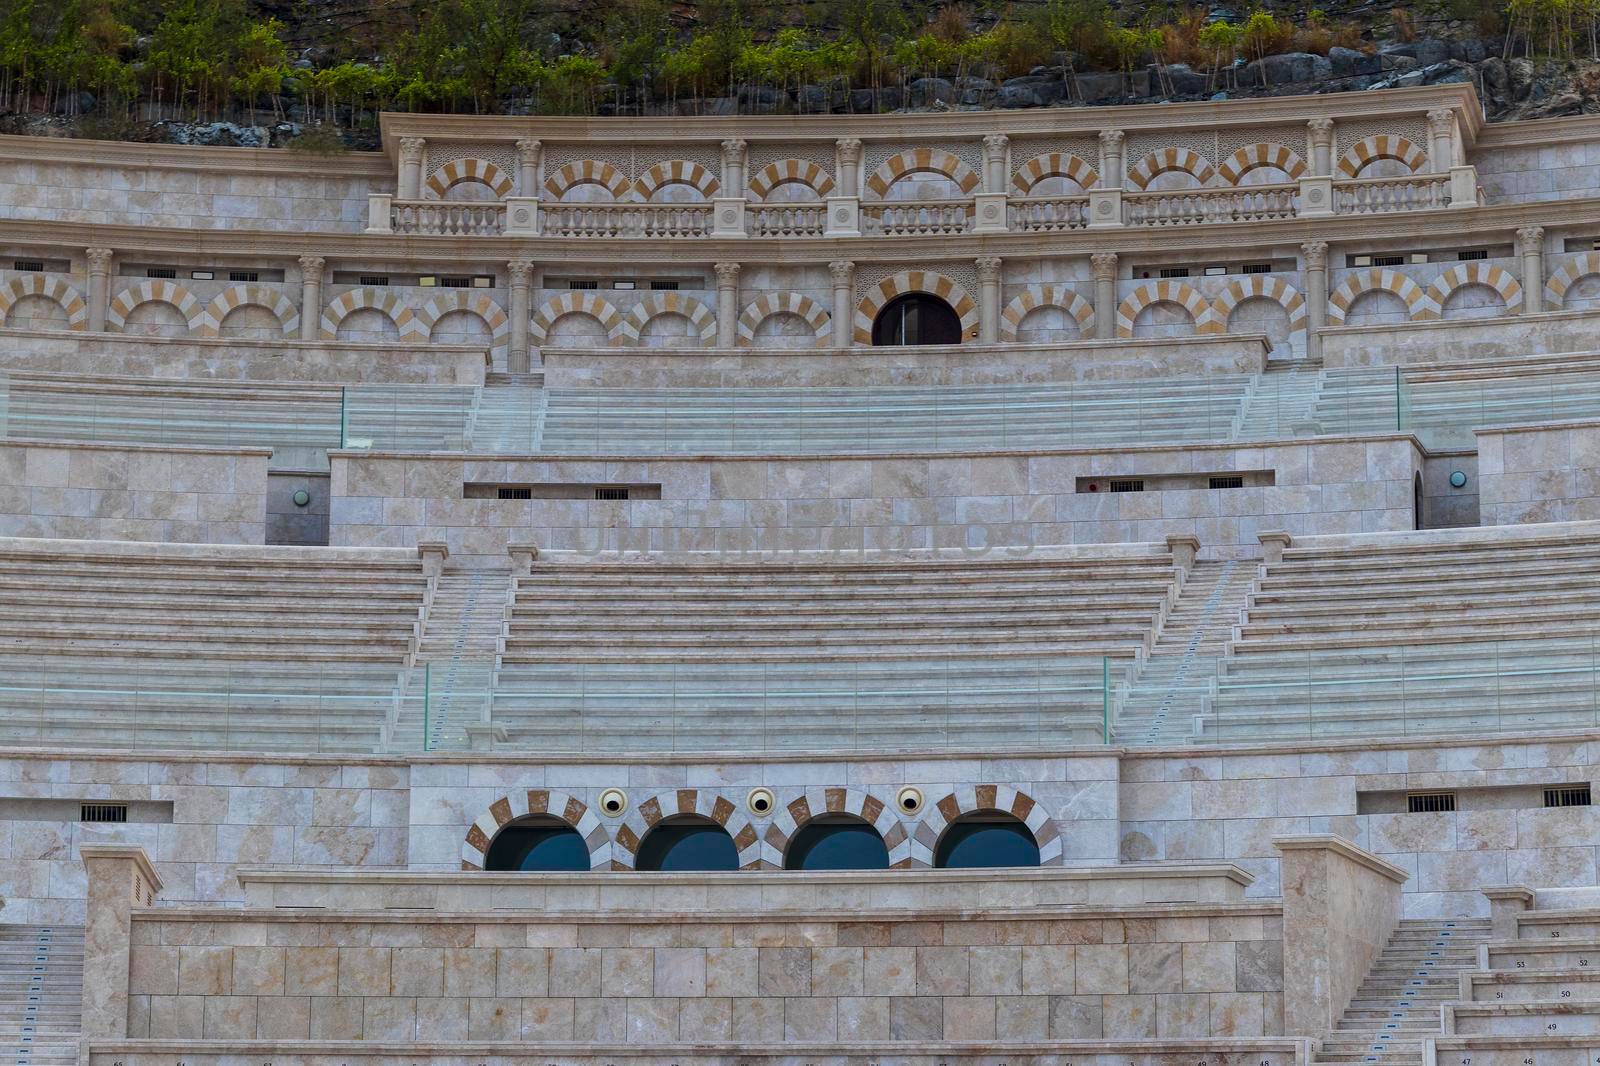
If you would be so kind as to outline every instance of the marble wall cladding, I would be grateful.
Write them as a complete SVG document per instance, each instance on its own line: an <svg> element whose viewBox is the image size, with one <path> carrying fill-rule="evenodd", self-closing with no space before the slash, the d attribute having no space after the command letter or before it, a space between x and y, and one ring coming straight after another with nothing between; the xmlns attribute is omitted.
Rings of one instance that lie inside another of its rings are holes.
<svg viewBox="0 0 1600 1066"><path fill-rule="evenodd" d="M1557 200L1581 194L1600 186L1600 144L1585 140L1564 140L1557 143L1486 148L1473 153L1479 181L1491 202L1531 202Z"/></svg>
<svg viewBox="0 0 1600 1066"><path fill-rule="evenodd" d="M1274 908L1234 905L1186 908L1147 907L1078 918L1063 912L983 918L945 916L726 920L664 915L645 921L543 921L509 913L498 920L324 919L246 913L237 919L196 911L192 920L146 912L135 918L129 985L129 1036L154 1039L611 1041L628 1044L809 1041L953 1041L1264 1036L1280 1033L1283 989L1281 919Z"/></svg>
<svg viewBox="0 0 1600 1066"><path fill-rule="evenodd" d="M486 460L439 456L333 455L331 537L333 545L410 546L426 541L447 542L453 559L498 564L511 542L572 551L759 551L969 547L1160 541L1170 535L1197 535L1204 558L1258 557L1260 531L1280 529L1296 534L1392 531L1413 529L1413 477L1422 459L1410 437L1390 436L1260 446L1158 447L1102 452L1079 451L1027 456L1001 454L931 457L645 460ZM662 499L625 501L462 499L463 483L660 484ZM1263 470L1273 471L1274 485L1226 490L1166 490L1135 493L1077 492L1077 479Z"/></svg>
<svg viewBox="0 0 1600 1066"><path fill-rule="evenodd" d="M1546 311L1532 315L1465 321L1442 320L1393 324L1368 324L1326 328L1320 332L1325 366L1333 368L1473 360L1520 359L1542 354L1593 351L1600 326L1600 309Z"/></svg>
<svg viewBox="0 0 1600 1066"><path fill-rule="evenodd" d="M1481 517L1485 526L1600 519L1600 422L1569 422L1540 426L1477 430Z"/></svg>
<svg viewBox="0 0 1600 1066"><path fill-rule="evenodd" d="M510 1051L505 1044L454 1041L414 1044L400 1054L381 1045L324 1044L302 1045L291 1051L282 1045L262 1044L250 1048L234 1042L214 1042L184 1041L183 1061L190 1066L229 1066L258 1053L283 1066L316 1066L334 1056L346 1066L414 1066L423 1061L454 1061L467 1057L497 1066L550 1066L553 1051L568 1066L655 1066L663 1056L655 1046L612 1043L546 1048L530 1044ZM1152 1041L1006 1041L1004 1055L1009 1066L1059 1066L1065 1057L1082 1066L1126 1066L1132 1056L1143 1066L1193 1066L1202 1059L1210 1066L1302 1066L1310 1060L1304 1041L1265 1037L1252 1039ZM821 1041L787 1039L774 1046L745 1044L739 1048L738 1061L753 1066L787 1066L816 1060L876 1062L882 1050L849 1040ZM900 1066L987 1066L995 1060L991 1048L982 1043L960 1045L930 1042L895 1047L893 1060ZM167 1049L149 1050L149 1044L99 1041L87 1048L87 1066L171 1066ZM680 1066L726 1066L730 1055L723 1049L711 1046L672 1048L671 1062ZM1495 1066L1522 1066L1520 1059L1507 1058Z"/></svg>
<svg viewBox="0 0 1600 1066"><path fill-rule="evenodd" d="M97 446L84 444L51 445L0 441L0 536L170 542L263 544L265 536L268 450Z"/></svg>

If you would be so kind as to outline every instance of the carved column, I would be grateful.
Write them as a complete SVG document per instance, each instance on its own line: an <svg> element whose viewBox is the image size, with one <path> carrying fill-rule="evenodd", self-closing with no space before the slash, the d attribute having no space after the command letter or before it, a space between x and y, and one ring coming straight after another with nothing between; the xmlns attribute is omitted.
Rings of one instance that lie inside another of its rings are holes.
<svg viewBox="0 0 1600 1066"><path fill-rule="evenodd" d="M721 196L745 198L747 184L745 172L746 140L731 137L721 142L722 159Z"/></svg>
<svg viewBox="0 0 1600 1066"><path fill-rule="evenodd" d="M853 346L854 322L854 312L853 280L854 262L841 260L828 263L832 284L831 346L841 348Z"/></svg>
<svg viewBox="0 0 1600 1066"><path fill-rule="evenodd" d="M1323 241L1304 242L1301 247L1307 303L1306 358L1311 359L1321 359L1320 339L1317 331L1326 324L1328 299L1328 243Z"/></svg>
<svg viewBox="0 0 1600 1066"><path fill-rule="evenodd" d="M1122 190L1125 184L1124 133L1119 130L1104 130L1099 135L1100 152L1099 165L1099 187L1105 189Z"/></svg>
<svg viewBox="0 0 1600 1066"><path fill-rule="evenodd" d="M1000 289L1002 261L999 257L980 257L975 262L979 283L979 342L985 344L999 343Z"/></svg>
<svg viewBox="0 0 1600 1066"><path fill-rule="evenodd" d="M105 331L109 300L110 280L114 253L111 249L100 247L86 248L88 276L87 311L87 329L92 332Z"/></svg>
<svg viewBox="0 0 1600 1066"><path fill-rule="evenodd" d="M305 341L315 341L319 338L321 311L321 289L325 260L321 256L307 255L299 258L302 275L302 294L300 310L300 338Z"/></svg>
<svg viewBox="0 0 1600 1066"><path fill-rule="evenodd" d="M1310 177L1331 177L1333 172L1333 144L1335 124L1333 119L1324 117L1310 119L1307 124L1309 149Z"/></svg>
<svg viewBox="0 0 1600 1066"><path fill-rule="evenodd" d="M510 326L507 368L510 373L520 374L529 372L531 364L530 352L531 282L533 263L526 259L512 260L508 265L510 289L509 308Z"/></svg>
<svg viewBox="0 0 1600 1066"><path fill-rule="evenodd" d="M1522 266L1521 281L1523 291L1522 314L1538 313L1543 309L1543 292L1544 280L1543 257L1545 231L1543 227L1531 226L1518 229L1516 235Z"/></svg>
<svg viewBox="0 0 1600 1066"><path fill-rule="evenodd" d="M714 264L717 288L717 348L735 348L737 337L738 301L738 279L741 267L739 263L725 262Z"/></svg>
<svg viewBox="0 0 1600 1066"><path fill-rule="evenodd" d="M982 192L992 194L1006 194L1005 166L1009 139L1005 134L993 133L983 136L983 159L984 163Z"/></svg>
<svg viewBox="0 0 1600 1066"><path fill-rule="evenodd" d="M541 140L530 138L522 138L515 142L517 153L517 182L516 191L518 196L528 198L537 198L539 194L539 172L542 150Z"/></svg>
<svg viewBox="0 0 1600 1066"><path fill-rule="evenodd" d="M1436 108L1428 111L1427 118L1430 141L1430 168L1433 173L1448 174L1455 163L1454 152L1454 139L1455 117L1453 110L1446 108Z"/></svg>
<svg viewBox="0 0 1600 1066"><path fill-rule="evenodd" d="M841 138L836 141L837 165L838 179L836 185L836 196L859 198L861 189L860 170L862 143L858 138Z"/></svg>
<svg viewBox="0 0 1600 1066"><path fill-rule="evenodd" d="M1111 339L1115 337L1115 324L1117 305L1117 271L1119 259L1118 254L1113 252L1102 252L1091 255L1094 283L1094 313L1095 337L1099 339Z"/></svg>
<svg viewBox="0 0 1600 1066"><path fill-rule="evenodd" d="M400 139L399 146L400 169L398 183L398 198L405 200L415 200L420 198L422 171L426 142L423 138L408 137Z"/></svg>

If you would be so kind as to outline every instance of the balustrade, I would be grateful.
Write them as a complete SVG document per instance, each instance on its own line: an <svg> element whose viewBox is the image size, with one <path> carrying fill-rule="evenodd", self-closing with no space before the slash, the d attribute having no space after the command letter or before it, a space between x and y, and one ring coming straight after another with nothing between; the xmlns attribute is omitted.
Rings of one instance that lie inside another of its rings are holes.
<svg viewBox="0 0 1600 1066"><path fill-rule="evenodd" d="M826 203L780 203L767 205L754 205L747 212L749 231L753 236L772 237L823 236L826 224Z"/></svg>
<svg viewBox="0 0 1600 1066"><path fill-rule="evenodd" d="M503 202L406 201L392 201L390 219L393 232L403 234L462 236L496 236L505 232L506 206Z"/></svg>
<svg viewBox="0 0 1600 1066"><path fill-rule="evenodd" d="M1395 178L1363 179L1335 183L1335 207L1338 214L1374 214L1404 211L1439 209L1448 207L1451 201L1449 175L1409 175Z"/></svg>
<svg viewBox="0 0 1600 1066"><path fill-rule="evenodd" d="M1284 184L1124 194L1124 224L1139 226L1157 226L1239 221L1258 221L1296 217L1298 186Z"/></svg>
<svg viewBox="0 0 1600 1066"><path fill-rule="evenodd" d="M883 236L950 235L966 233L970 226L973 204L968 200L938 200L862 203L861 210L864 233Z"/></svg>
<svg viewBox="0 0 1600 1066"><path fill-rule="evenodd" d="M1088 224L1089 198L1085 196L1056 198L1031 198L1012 201L1008 206L1009 229L1022 232L1044 232L1083 228Z"/></svg>
<svg viewBox="0 0 1600 1066"><path fill-rule="evenodd" d="M709 236L712 226L713 207L709 204L589 203L578 204L555 203L544 207L541 213L541 232L546 236L609 238L687 238Z"/></svg>

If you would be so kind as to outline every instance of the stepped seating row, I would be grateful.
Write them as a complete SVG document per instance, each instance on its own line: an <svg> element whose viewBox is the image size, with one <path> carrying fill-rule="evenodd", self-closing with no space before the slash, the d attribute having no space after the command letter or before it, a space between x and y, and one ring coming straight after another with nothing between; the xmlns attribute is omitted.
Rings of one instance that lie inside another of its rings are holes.
<svg viewBox="0 0 1600 1066"><path fill-rule="evenodd" d="M417 638L426 581L414 552L382 549L296 549L9 540L0 540L0 742L78 747L229 748L269 750L376 750L398 694L405 662Z"/></svg>
<svg viewBox="0 0 1600 1066"><path fill-rule="evenodd" d="M578 561L545 556L517 583L493 705L493 719L519 745L643 749L663 742L680 748L873 747L985 743L1012 746L1038 738L1060 743L1102 743L1108 660L1123 664L1149 647L1152 632L1176 596L1177 576L1170 554L1154 545L1121 545L1106 549L1043 551L1022 559L971 561L934 554L870 561L813 560L772 563Z"/></svg>
<svg viewBox="0 0 1600 1066"><path fill-rule="evenodd" d="M1195 722L1202 740L1226 741L1590 727L1596 724L1599 651L1590 623L1600 609L1600 522L1486 529L1302 538L1264 570L1226 654L1216 662L1215 694Z"/></svg>

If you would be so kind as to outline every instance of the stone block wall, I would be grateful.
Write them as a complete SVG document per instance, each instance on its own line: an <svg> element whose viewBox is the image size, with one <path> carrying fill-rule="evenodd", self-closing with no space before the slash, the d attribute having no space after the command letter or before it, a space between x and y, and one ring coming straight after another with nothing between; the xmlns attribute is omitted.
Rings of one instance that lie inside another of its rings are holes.
<svg viewBox="0 0 1600 1066"><path fill-rule="evenodd" d="M1600 519L1600 422L1586 421L1477 430L1481 516L1484 525L1501 525Z"/></svg>

